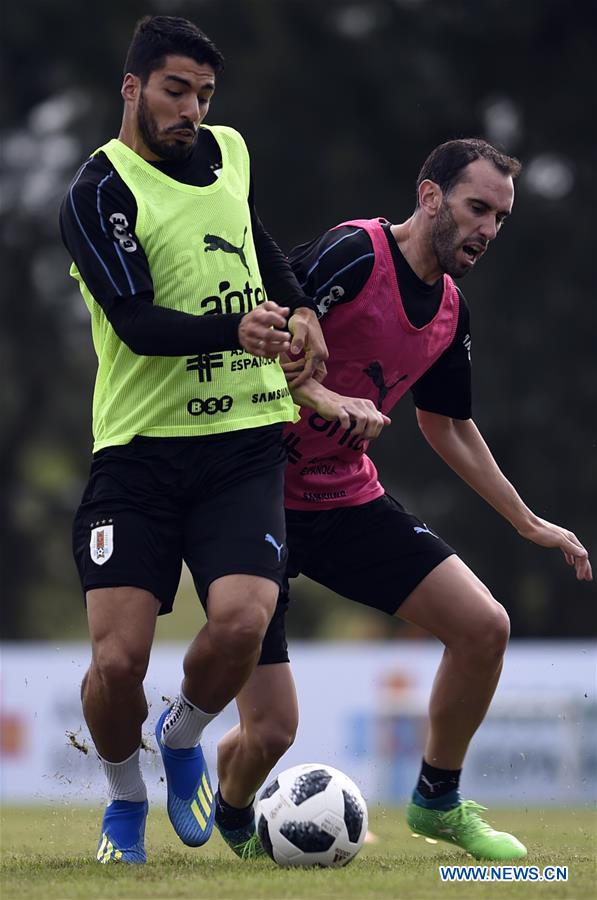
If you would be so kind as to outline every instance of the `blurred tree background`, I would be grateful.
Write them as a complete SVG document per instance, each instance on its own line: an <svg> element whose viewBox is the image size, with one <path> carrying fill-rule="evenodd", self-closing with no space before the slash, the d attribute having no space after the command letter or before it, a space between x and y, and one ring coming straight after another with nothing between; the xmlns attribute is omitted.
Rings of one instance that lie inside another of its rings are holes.
<svg viewBox="0 0 597 900"><path fill-rule="evenodd" d="M418 168L432 147L452 137L482 135L524 161L514 214L484 262L462 285L472 310L475 417L503 469L537 513L571 528L596 551L595 264L588 247L594 228L596 7L588 0L523 3L518 0L193 0L154 0L81 4L71 0L29 0L5 10L3 35L2 164L0 209L3 299L0 476L0 552L2 556L2 634L5 639L82 637L87 631L70 549L70 525L89 467L91 395L95 368L87 311L72 279L57 226L58 206L73 174L90 151L118 132L121 113L120 85L123 60L136 19L147 12L189 16L213 38L228 59L207 121L237 126L251 148L258 210L266 226L285 250L346 218L382 215L396 223L411 214ZM594 630L594 587L577 583L558 553L527 544L436 458L418 433L410 400L405 399L372 452L387 488L443 534L511 612L514 636L582 637ZM408 635L413 632L299 579L288 625L291 636L351 637ZM161 636L189 637L199 613L184 580L177 612L159 627Z"/></svg>

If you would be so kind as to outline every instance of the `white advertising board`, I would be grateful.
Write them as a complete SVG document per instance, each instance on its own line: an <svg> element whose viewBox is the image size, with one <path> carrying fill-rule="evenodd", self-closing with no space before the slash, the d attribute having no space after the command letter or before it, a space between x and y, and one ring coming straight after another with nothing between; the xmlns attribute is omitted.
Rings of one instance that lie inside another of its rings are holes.
<svg viewBox="0 0 597 900"><path fill-rule="evenodd" d="M359 784L370 803L401 804L411 792L418 773L424 737L427 700L442 650L438 644L424 641L371 643L297 643L290 649L302 716L297 739L276 770L303 762L326 762L345 771ZM503 674L491 711L471 744L463 775L462 793L483 803L510 805L586 805L588 796L594 803L597 768L597 710L595 692L596 644L591 642L513 642L507 656ZM79 686L89 661L89 649L86 645L6 644L1 646L0 729L1 792L3 803L96 802L104 797L104 782L80 709ZM154 721L179 688L184 645L155 646L145 684L151 712L143 730L148 749L142 753L142 765L153 802L166 802L161 763L153 735ZM209 726L202 744L214 779L216 742L238 720L233 703Z"/></svg>

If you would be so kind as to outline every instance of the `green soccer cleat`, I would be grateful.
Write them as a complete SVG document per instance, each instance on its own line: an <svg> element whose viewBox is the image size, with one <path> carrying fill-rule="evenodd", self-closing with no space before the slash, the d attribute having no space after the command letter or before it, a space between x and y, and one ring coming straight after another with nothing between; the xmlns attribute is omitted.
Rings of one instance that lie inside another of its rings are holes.
<svg viewBox="0 0 597 900"><path fill-rule="evenodd" d="M524 858L527 854L527 848L515 837L507 833L496 831L478 815L478 811L483 811L487 809L473 801L462 801L455 807L448 810L440 810L425 808L411 802L407 808L407 823L416 834L437 840L445 841L464 849L477 859L481 859L498 861Z"/></svg>
<svg viewBox="0 0 597 900"><path fill-rule="evenodd" d="M255 831L255 826L254 821L249 827L228 831L221 827L216 819L216 826L225 842L238 857L244 861L256 859L267 855L259 837Z"/></svg>

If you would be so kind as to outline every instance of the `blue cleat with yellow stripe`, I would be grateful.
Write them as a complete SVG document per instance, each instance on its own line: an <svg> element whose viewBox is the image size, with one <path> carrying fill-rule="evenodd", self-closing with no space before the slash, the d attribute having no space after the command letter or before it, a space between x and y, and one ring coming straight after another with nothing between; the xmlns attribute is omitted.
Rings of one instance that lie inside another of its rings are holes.
<svg viewBox="0 0 597 900"><path fill-rule="evenodd" d="M144 845L145 824L148 812L148 801L141 802L117 801L108 805L104 814L100 839L96 855L97 861L102 864L117 862L132 864L142 864L146 862L146 855Z"/></svg>
<svg viewBox="0 0 597 900"><path fill-rule="evenodd" d="M159 718L155 728L156 739L163 759L167 784L167 807L170 820L181 841L188 846L197 847L207 842L213 830L215 810L215 804L207 768L200 745L186 749L172 749L164 744L161 737L163 723L170 710L166 709Z"/></svg>

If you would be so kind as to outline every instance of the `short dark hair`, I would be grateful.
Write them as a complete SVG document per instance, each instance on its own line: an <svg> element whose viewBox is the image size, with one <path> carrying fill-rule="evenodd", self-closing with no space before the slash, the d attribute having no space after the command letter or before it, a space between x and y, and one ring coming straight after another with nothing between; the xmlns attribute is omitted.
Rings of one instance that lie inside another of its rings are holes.
<svg viewBox="0 0 597 900"><path fill-rule="evenodd" d="M444 195L448 195L453 188L462 180L463 170L472 162L478 159L484 159L490 162L503 174L516 178L522 169L522 165L518 159L506 155L481 138L468 138L448 141L440 145L433 150L424 163L417 178L417 207L419 203L418 195L420 186L423 181L428 179L439 185Z"/></svg>
<svg viewBox="0 0 597 900"><path fill-rule="evenodd" d="M130 73L136 75L144 85L154 70L162 68L165 58L169 55L178 55L190 57L200 64L209 64L217 74L224 68L224 57L212 41L196 25L184 18L168 16L145 16L137 22L124 65L124 74Z"/></svg>

